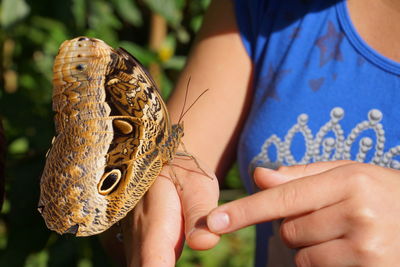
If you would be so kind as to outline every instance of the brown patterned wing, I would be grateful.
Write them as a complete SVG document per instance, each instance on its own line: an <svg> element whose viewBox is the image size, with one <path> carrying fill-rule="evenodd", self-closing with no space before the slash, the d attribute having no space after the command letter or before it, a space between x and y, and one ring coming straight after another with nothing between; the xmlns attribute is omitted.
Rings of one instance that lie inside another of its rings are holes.
<svg viewBox="0 0 400 267"><path fill-rule="evenodd" d="M41 193L38 208L44 218L48 228L61 234L68 233L84 236L100 233L125 216L136 204L145 193L159 174L164 163L169 160L164 156L171 130L167 111L154 83L141 65L125 51L120 49L116 51L99 39L79 37L63 43L55 60L53 71L54 75L53 108L55 112L56 136L48 154L40 185Z"/></svg>

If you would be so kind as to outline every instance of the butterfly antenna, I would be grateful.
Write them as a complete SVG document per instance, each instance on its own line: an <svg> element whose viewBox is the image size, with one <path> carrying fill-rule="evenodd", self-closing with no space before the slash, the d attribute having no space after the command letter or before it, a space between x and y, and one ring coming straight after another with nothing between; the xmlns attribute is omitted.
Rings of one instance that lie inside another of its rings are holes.
<svg viewBox="0 0 400 267"><path fill-rule="evenodd" d="M181 116L179 120L180 123L181 120L193 106L200 98L201 97L208 91L210 90L208 89L207 89L203 91L196 99L189 107Z"/></svg>
<svg viewBox="0 0 400 267"><path fill-rule="evenodd" d="M187 83L187 87L186 89L184 101L180 116L179 117L178 124L180 123L182 118L183 118L185 112L184 112L187 100L189 85L191 80L191 76L190 76Z"/></svg>

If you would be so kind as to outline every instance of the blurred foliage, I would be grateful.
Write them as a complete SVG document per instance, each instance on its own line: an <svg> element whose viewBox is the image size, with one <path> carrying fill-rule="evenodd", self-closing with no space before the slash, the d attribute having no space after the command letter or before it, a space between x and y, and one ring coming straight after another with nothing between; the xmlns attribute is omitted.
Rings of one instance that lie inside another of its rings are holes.
<svg viewBox="0 0 400 267"><path fill-rule="evenodd" d="M205 9L209 5L209 0L186 1L182 0L109 0L1 0L0 9L0 110L8 144L6 167L6 197L1 214L0 223L0 266L77 266L81 267L102 266L113 266L99 244L97 237L79 238L68 236L60 236L48 230L36 209L39 193L39 181L47 150L54 133L53 114L51 107L51 85L53 60L61 43L65 40L84 35L102 39L114 47L121 46L133 54L146 66L153 64L159 65L159 77L158 81L164 97L168 97L179 71L183 66L195 33L199 29ZM208 252L195 252L185 247L179 266L250 266L253 252L254 229L250 228L225 237L215 250ZM149 36L151 32L151 18L154 13L161 15L166 20L168 27L166 38L157 50L149 49ZM233 170L229 176L228 183L233 190L240 190L237 171Z"/></svg>
<svg viewBox="0 0 400 267"><path fill-rule="evenodd" d="M216 247L211 250L205 251L198 251L194 252L189 250L189 248L185 247L181 258L177 265L179 267L191 267L195 266L212 267L244 267L248 266L250 267L254 265L253 259L254 247L254 236L255 232L253 227L248 227L231 234L222 236L220 243Z"/></svg>

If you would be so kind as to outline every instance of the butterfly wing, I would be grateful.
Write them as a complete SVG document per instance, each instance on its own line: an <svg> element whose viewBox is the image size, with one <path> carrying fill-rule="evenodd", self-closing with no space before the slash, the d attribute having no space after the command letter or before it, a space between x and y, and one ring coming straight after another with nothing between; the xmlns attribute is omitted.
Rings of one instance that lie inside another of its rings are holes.
<svg viewBox="0 0 400 267"><path fill-rule="evenodd" d="M84 236L100 233L125 216L136 204L148 189L161 170L163 162L159 147L170 133L170 124L166 107L154 83L141 64L124 50L114 50L102 41L94 38L80 37L64 42L61 46L55 61L53 71L53 108L56 113L55 120L57 135L49 152L41 180L41 193L39 203L39 210L44 218L47 226L61 234L68 233Z"/></svg>

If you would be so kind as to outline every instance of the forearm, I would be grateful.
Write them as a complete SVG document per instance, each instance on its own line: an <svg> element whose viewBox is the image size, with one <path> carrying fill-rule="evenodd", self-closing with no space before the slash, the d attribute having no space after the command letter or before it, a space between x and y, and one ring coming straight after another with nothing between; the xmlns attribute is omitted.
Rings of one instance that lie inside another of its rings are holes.
<svg viewBox="0 0 400 267"><path fill-rule="evenodd" d="M228 0L220 0L212 3L205 17L205 21L190 55L187 63L177 83L175 91L168 103L168 108L173 122L177 122L182 109L187 83L190 77L188 105L205 90L210 89L193 107L184 118L185 132L184 142L189 152L199 158L215 171L218 177L222 177L232 162L240 129L242 125L248 109L250 100L250 85L252 69L251 62L245 50L236 27L232 3Z"/></svg>

